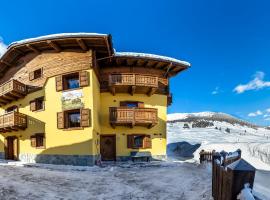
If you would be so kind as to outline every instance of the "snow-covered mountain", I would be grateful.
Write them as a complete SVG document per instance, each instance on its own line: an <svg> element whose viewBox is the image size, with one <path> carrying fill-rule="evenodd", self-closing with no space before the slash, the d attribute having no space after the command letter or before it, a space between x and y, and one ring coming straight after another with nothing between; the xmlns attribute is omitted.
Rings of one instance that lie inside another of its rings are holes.
<svg viewBox="0 0 270 200"><path fill-rule="evenodd" d="M167 119L167 121L170 123L181 122L193 123L197 123L201 121L210 122L224 122L228 123L232 125L236 125L245 126L252 128L259 128L259 126L243 120L237 118L231 115L219 112L199 112L197 113L180 113L168 114Z"/></svg>

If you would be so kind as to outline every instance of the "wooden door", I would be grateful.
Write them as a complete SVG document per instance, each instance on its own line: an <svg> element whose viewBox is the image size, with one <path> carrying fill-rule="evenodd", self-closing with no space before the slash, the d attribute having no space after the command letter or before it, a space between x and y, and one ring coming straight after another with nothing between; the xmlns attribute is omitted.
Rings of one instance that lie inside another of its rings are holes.
<svg viewBox="0 0 270 200"><path fill-rule="evenodd" d="M18 158L18 139L15 137L7 137L5 140L5 159L10 160L17 160Z"/></svg>
<svg viewBox="0 0 270 200"><path fill-rule="evenodd" d="M100 147L101 159L104 161L115 161L116 159L116 140L114 135L110 135L106 136L102 135L100 139Z"/></svg>

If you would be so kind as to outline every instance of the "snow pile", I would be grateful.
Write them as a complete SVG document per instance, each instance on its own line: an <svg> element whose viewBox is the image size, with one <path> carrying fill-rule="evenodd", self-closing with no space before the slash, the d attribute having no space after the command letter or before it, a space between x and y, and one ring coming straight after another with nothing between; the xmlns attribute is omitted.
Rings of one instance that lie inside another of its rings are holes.
<svg viewBox="0 0 270 200"><path fill-rule="evenodd" d="M237 199L242 200L255 200L254 196L252 194L252 190L250 189L248 184L246 184L245 187L238 196Z"/></svg>

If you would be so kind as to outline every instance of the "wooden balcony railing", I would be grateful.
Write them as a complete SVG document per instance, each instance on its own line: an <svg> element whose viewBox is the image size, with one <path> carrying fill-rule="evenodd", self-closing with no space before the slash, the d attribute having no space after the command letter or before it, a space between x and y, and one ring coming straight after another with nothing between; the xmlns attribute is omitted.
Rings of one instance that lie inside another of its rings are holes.
<svg viewBox="0 0 270 200"><path fill-rule="evenodd" d="M5 132L18 131L19 129L23 130L27 128L27 116L24 114L17 112L11 112L9 113L5 113L7 114L0 115L0 132Z"/></svg>
<svg viewBox="0 0 270 200"><path fill-rule="evenodd" d="M116 125L117 126L123 126L127 125L132 127L135 126L146 126L150 128L154 126L158 123L158 120L157 109L151 108L137 108L117 107L111 107L110 110L110 123L114 129Z"/></svg>
<svg viewBox="0 0 270 200"><path fill-rule="evenodd" d="M23 98L27 93L26 85L16 80L12 80L14 79L11 80L0 85L0 104L3 105L4 105L12 101L16 100L20 98Z"/></svg>
<svg viewBox="0 0 270 200"><path fill-rule="evenodd" d="M124 74L110 74L109 77L109 84L110 90L114 96L116 92L124 92L128 91L132 95L135 93L148 93L146 94L150 96L152 95L156 92L158 88L158 84L159 80L157 76L146 75L136 74L126 74L122 73Z"/></svg>

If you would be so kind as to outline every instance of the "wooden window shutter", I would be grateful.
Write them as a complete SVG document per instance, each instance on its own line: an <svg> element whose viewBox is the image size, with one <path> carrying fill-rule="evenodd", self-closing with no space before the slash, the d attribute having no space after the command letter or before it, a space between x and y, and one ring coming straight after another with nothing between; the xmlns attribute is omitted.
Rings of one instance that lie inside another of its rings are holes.
<svg viewBox="0 0 270 200"><path fill-rule="evenodd" d="M91 110L89 109L81 109L81 127L90 127L91 119Z"/></svg>
<svg viewBox="0 0 270 200"><path fill-rule="evenodd" d="M144 102L138 102L138 107L140 108L144 108Z"/></svg>
<svg viewBox="0 0 270 200"><path fill-rule="evenodd" d="M64 112L58 112L57 115L57 128L60 129L64 129L65 127L65 121Z"/></svg>
<svg viewBox="0 0 270 200"><path fill-rule="evenodd" d="M35 79L34 72L35 71L33 71L29 73L29 80L31 81Z"/></svg>
<svg viewBox="0 0 270 200"><path fill-rule="evenodd" d="M32 100L34 101L30 101L30 111L35 111L36 109L36 100Z"/></svg>
<svg viewBox="0 0 270 200"><path fill-rule="evenodd" d="M31 142L31 147L36 147L36 137L35 136L31 136L30 138Z"/></svg>
<svg viewBox="0 0 270 200"><path fill-rule="evenodd" d="M62 76L57 76L56 79L56 91L62 91L63 89L63 87Z"/></svg>
<svg viewBox="0 0 270 200"><path fill-rule="evenodd" d="M145 135L143 143L143 148L152 148L151 136L149 135Z"/></svg>
<svg viewBox="0 0 270 200"><path fill-rule="evenodd" d="M134 136L132 135L127 135L127 148L133 148L134 138Z"/></svg>
<svg viewBox="0 0 270 200"><path fill-rule="evenodd" d="M84 87L89 85L89 81L88 72L86 71L82 71L79 73L79 77L80 87Z"/></svg>

